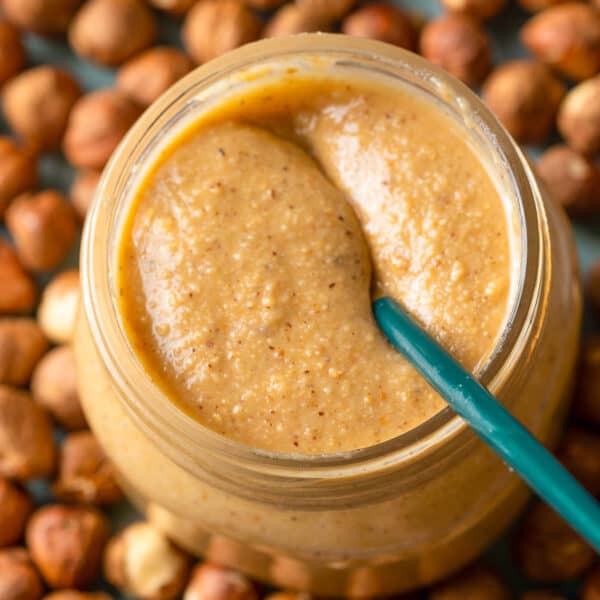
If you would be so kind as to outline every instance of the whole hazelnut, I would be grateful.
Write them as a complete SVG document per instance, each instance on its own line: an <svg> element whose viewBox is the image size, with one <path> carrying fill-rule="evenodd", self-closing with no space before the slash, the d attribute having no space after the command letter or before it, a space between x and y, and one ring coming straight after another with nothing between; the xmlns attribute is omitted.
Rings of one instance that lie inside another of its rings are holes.
<svg viewBox="0 0 600 600"><path fill-rule="evenodd" d="M440 0L447 11L464 14L479 19L488 19L494 17L503 9L506 4L506 0Z"/></svg>
<svg viewBox="0 0 600 600"><path fill-rule="evenodd" d="M29 312L34 308L37 296L37 290L36 285L33 279L24 269L17 257L10 244L5 240L0 237L0 281L2 281L2 286L0 289L0 314L19 313L24 313Z"/></svg>
<svg viewBox="0 0 600 600"><path fill-rule="evenodd" d="M301 7L304 11L320 16L320 18L330 21L335 21L344 17L357 4L357 0L296 0L296 4Z"/></svg>
<svg viewBox="0 0 600 600"><path fill-rule="evenodd" d="M33 188L37 183L37 161L34 153L27 149L22 148L16 145L14 141L9 138L4 136L0 136L0 219L4 216L6 208L9 204L16 196Z"/></svg>
<svg viewBox="0 0 600 600"><path fill-rule="evenodd" d="M594 162L565 145L554 145L544 152L536 166L536 171L554 200L560 204L571 216L583 216L591 214L600 208L600 171Z"/></svg>
<svg viewBox="0 0 600 600"><path fill-rule="evenodd" d="M476 21L469 17L458 14L450 14L432 21L423 28L420 40L420 53L427 59L443 68L456 77L469 85L478 85L485 77L491 68L492 63L490 42L488 36L482 26Z"/></svg>
<svg viewBox="0 0 600 600"><path fill-rule="evenodd" d="M19 485L4 478L0 477L0 547L12 546L22 540L26 523L33 509L33 503L27 491Z"/></svg>
<svg viewBox="0 0 600 600"><path fill-rule="evenodd" d="M64 260L76 241L79 229L76 213L65 197L58 191L48 190L33 194L28 193L18 196L8 207L5 218L7 227L14 240L17 253L24 266L33 271L52 271Z"/></svg>
<svg viewBox="0 0 600 600"><path fill-rule="evenodd" d="M592 571L590 575L585 579L583 589L580 596L581 600L600 600L600 568L597 568Z"/></svg>
<svg viewBox="0 0 600 600"><path fill-rule="evenodd" d="M107 89L94 92L82 97L76 104L71 112L63 142L63 150L68 160L77 167L81 168L101 170L104 166L119 143L133 124L141 114L141 109L138 105L119 90Z"/></svg>
<svg viewBox="0 0 600 600"><path fill-rule="evenodd" d="M600 260L595 260L597 261L593 264L587 277L587 295L593 309L600 315Z"/></svg>
<svg viewBox="0 0 600 600"><path fill-rule="evenodd" d="M68 72L53 66L45 65L28 70L5 84L2 95L2 108L9 126L32 147L50 151L59 145L65 130L70 110L81 94L80 88L77 82Z"/></svg>
<svg viewBox="0 0 600 600"><path fill-rule="evenodd" d="M62 344L70 341L72 337L76 318L80 295L79 278L79 273L77 269L69 269L58 274L48 283L42 294L37 316L39 325L50 340L57 344Z"/></svg>
<svg viewBox="0 0 600 600"><path fill-rule="evenodd" d="M591 6L578 2L567 2L547 9L532 18L526 23L521 32L521 38L524 44L538 59L554 68L567 77L576 80L581 80L593 76L600 68L600 14Z"/></svg>
<svg viewBox="0 0 600 600"><path fill-rule="evenodd" d="M182 32L182 38L187 51L197 63L203 63L241 45L258 39L262 25L258 17L240 0L201 0L189 11L184 22Z"/></svg>
<svg viewBox="0 0 600 600"><path fill-rule="evenodd" d="M18 73L25 66L26 60L26 53L18 30L6 20L0 18L0 86Z"/></svg>
<svg viewBox="0 0 600 600"><path fill-rule="evenodd" d="M43 597L43 600L114 600L111 596L103 592L86 592L70 589L65 589L51 592Z"/></svg>
<svg viewBox="0 0 600 600"><path fill-rule="evenodd" d="M258 594L254 585L249 579L239 572L207 563L197 565L193 571L183 596L183 600L258 600Z"/></svg>
<svg viewBox="0 0 600 600"><path fill-rule="evenodd" d="M570 0L518 0L519 5L526 10L532 12L537 12L568 1Z"/></svg>
<svg viewBox="0 0 600 600"><path fill-rule="evenodd" d="M107 580L125 594L144 600L173 600L180 596L187 581L190 564L189 557L169 541L159 529L149 523L139 522L126 527L108 543L104 558L104 573Z"/></svg>
<svg viewBox="0 0 600 600"><path fill-rule="evenodd" d="M582 485L586 487L593 495L600 496L600 437L592 433L576 427L571 427L566 432L557 451L557 457Z"/></svg>
<svg viewBox="0 0 600 600"><path fill-rule="evenodd" d="M560 106L557 123L559 131L572 148L584 154L594 154L600 150L600 75L599 75L577 85L568 92Z"/></svg>
<svg viewBox="0 0 600 600"><path fill-rule="evenodd" d="M16 389L0 385L0 475L9 478L24 480L45 477L51 474L55 464L56 452L51 423L47 414L31 398L29 394Z"/></svg>
<svg viewBox="0 0 600 600"><path fill-rule="evenodd" d="M68 35L69 41L75 52L82 57L101 64L111 66L120 64L153 43L157 34L157 26L155 18L148 6L141 0L88 0L78 12L70 25Z"/></svg>
<svg viewBox="0 0 600 600"><path fill-rule="evenodd" d="M16 547L14 548L0 550L0 598L3 600L39 600L43 594L43 585L40 577L30 559L29 554L24 548Z"/></svg>
<svg viewBox="0 0 600 600"><path fill-rule="evenodd" d="M176 48L168 47L157 47L146 51L130 60L122 66L117 75L116 86L141 106L149 106L169 88L176 82L192 70L193 64L186 54Z"/></svg>
<svg viewBox="0 0 600 600"><path fill-rule="evenodd" d="M92 507L62 505L56 504L38 509L31 518L26 529L26 541L33 561L50 587L55 588L84 588L96 578L100 570L103 550L109 535L110 528L106 517Z"/></svg>
<svg viewBox="0 0 600 600"><path fill-rule="evenodd" d="M156 8L176 16L180 16L186 13L193 5L198 0L149 0L149 3Z"/></svg>
<svg viewBox="0 0 600 600"><path fill-rule="evenodd" d="M479 598L487 600L508 600L511 596L510 592L507 586L497 574L491 569L485 566L480 565L476 565L465 570L452 577L448 580L439 584L432 589L428 596L428 600L463 600L467 598Z"/></svg>
<svg viewBox="0 0 600 600"><path fill-rule="evenodd" d="M595 552L570 527L565 521L546 505L540 502L535 505L526 515L520 524L516 534L514 542L515 558L525 576L534 581L546 583L555 583L572 580L580 576L594 562Z"/></svg>
<svg viewBox="0 0 600 600"><path fill-rule="evenodd" d="M0 384L6 384L18 386L27 385L36 365L48 349L48 342L41 329L33 319L23 317L19 318L0 318Z"/></svg>
<svg viewBox="0 0 600 600"><path fill-rule="evenodd" d="M68 346L58 346L46 354L38 364L33 373L31 384L31 390L35 401L42 405L59 424L68 430L84 429L87 425L80 403L76 385L76 378L75 363L72 349Z"/></svg>
<svg viewBox="0 0 600 600"><path fill-rule="evenodd" d="M70 189L70 199L81 220L84 220L86 216L98 185L101 174L97 171L91 170L80 170L74 179Z"/></svg>
<svg viewBox="0 0 600 600"><path fill-rule="evenodd" d="M585 421L588 421L596 425L600 425L600 336L591 336L584 342L580 356L580 364L576 387L574 407L576 415Z"/></svg>
<svg viewBox="0 0 600 600"><path fill-rule="evenodd" d="M273 16L266 25L263 31L263 36L267 38L291 35L306 32L329 31L332 25L331 19L319 13L312 12L297 4L289 3L282 6Z"/></svg>
<svg viewBox="0 0 600 600"><path fill-rule="evenodd" d="M414 49L416 44L416 33L410 17L400 9L392 5L384 3L375 3L363 7L346 17L342 23L342 32L351 36L374 39L392 44L408 49Z"/></svg>
<svg viewBox="0 0 600 600"><path fill-rule="evenodd" d="M552 128L557 110L565 91L563 84L555 77L547 67L538 62L526 60L518 60L505 63L494 70L486 80L483 87L483 99L513 137L520 143L536 143L544 140Z"/></svg>
<svg viewBox="0 0 600 600"><path fill-rule="evenodd" d="M123 499L122 493L116 481L115 472L112 465L92 433L87 430L69 434L61 445L58 478L52 486L53 494L62 501L99 505L109 505L117 503Z"/></svg>
<svg viewBox="0 0 600 600"><path fill-rule="evenodd" d="M11 22L21 28L41 34L55 35L63 33L67 30L68 25L82 0L1 0L1 5L5 15Z"/></svg>

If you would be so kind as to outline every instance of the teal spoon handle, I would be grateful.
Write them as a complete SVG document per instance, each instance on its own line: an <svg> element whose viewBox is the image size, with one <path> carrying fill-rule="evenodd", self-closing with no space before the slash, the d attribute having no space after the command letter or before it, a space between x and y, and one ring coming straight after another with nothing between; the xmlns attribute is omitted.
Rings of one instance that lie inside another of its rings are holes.
<svg viewBox="0 0 600 600"><path fill-rule="evenodd" d="M600 553L600 505L546 449L466 370L456 361L433 339L391 298L384 297L376 300L373 304L374 315L380 328L394 347L402 353L425 379L492 449L521 476L535 492L570 524L596 551Z"/></svg>

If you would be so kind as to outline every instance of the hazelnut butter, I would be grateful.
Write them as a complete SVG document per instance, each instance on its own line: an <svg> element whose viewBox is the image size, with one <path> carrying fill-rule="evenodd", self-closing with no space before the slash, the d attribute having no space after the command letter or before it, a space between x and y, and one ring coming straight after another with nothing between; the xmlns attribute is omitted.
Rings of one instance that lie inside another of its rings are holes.
<svg viewBox="0 0 600 600"><path fill-rule="evenodd" d="M578 340L581 300L571 236L562 212L545 198L519 149L476 97L462 85L416 56L385 44L331 35L305 35L254 43L208 63L177 84L140 118L114 155L102 177L84 231L81 260L83 300L75 338L79 390L88 421L118 471L125 492L146 516L187 549L276 585L332 596L369 597L412 589L442 577L477 556L514 518L528 497L524 485L477 438L385 340L372 317L371 302L380 295L393 296L543 442L552 445L564 418Z"/></svg>

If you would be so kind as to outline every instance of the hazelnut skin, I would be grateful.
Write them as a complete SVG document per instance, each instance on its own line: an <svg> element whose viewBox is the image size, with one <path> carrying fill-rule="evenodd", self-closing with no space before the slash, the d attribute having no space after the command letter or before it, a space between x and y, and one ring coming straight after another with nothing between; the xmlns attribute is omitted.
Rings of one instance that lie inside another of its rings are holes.
<svg viewBox="0 0 600 600"><path fill-rule="evenodd" d="M111 596L103 592L86 592L70 589L54 591L44 596L42 600L114 600Z"/></svg>
<svg viewBox="0 0 600 600"><path fill-rule="evenodd" d="M600 336L591 336L584 342L580 356L580 364L575 396L574 409L577 416L586 422L590 422L596 425L600 425Z"/></svg>
<svg viewBox="0 0 600 600"><path fill-rule="evenodd" d="M20 147L8 137L0 136L0 219L2 219L9 204L14 198L36 186L38 180L37 173L37 162L35 154L29 149Z"/></svg>
<svg viewBox="0 0 600 600"><path fill-rule="evenodd" d="M175 16L179 16L183 15L194 5L197 0L149 0L149 3L154 7Z"/></svg>
<svg viewBox="0 0 600 600"><path fill-rule="evenodd" d="M39 600L43 594L43 585L39 575L31 562L28 551L23 548L15 547L13 548L0 550L0 595L1 600Z"/></svg>
<svg viewBox="0 0 600 600"><path fill-rule="evenodd" d="M26 54L19 31L11 24L7 21L0 18L0 86L20 72L24 67L26 63Z"/></svg>
<svg viewBox="0 0 600 600"><path fill-rule="evenodd" d="M197 565L193 571L183 596L183 600L258 600L257 591L253 583L242 574L232 570L207 563Z"/></svg>
<svg viewBox="0 0 600 600"><path fill-rule="evenodd" d="M34 320L26 317L14 318L6 317L0 319L0 384L6 384L18 386L23 386L28 384L34 368L48 349L48 341L40 328Z"/></svg>
<svg viewBox="0 0 600 600"><path fill-rule="evenodd" d="M82 222L86 216L92 201L100 179L101 174L97 171L91 170L83 170L78 172L70 188L70 199Z"/></svg>
<svg viewBox="0 0 600 600"><path fill-rule="evenodd" d="M19 27L43 35L57 35L65 32L76 11L81 4L83 0L0 0L0 4L7 19Z"/></svg>
<svg viewBox="0 0 600 600"><path fill-rule="evenodd" d="M450 578L450 579L435 586L428 596L428 600L463 600L467 598L484 598L487 600L508 600L512 597L507 586L497 574L490 568L480 565L476 565L465 570Z"/></svg>
<svg viewBox="0 0 600 600"><path fill-rule="evenodd" d="M265 38L277 37L306 32L329 31L331 27L331 19L319 13L312 12L295 3L288 3L279 8L266 25L262 34Z"/></svg>
<svg viewBox="0 0 600 600"><path fill-rule="evenodd" d="M2 281L2 287L0 290L0 315L14 313L26 313L34 309L37 297L37 289L35 281L24 269L10 244L0 237L0 281Z"/></svg>
<svg viewBox="0 0 600 600"><path fill-rule="evenodd" d="M338 20L346 16L353 8L357 4L357 0L296 0L296 4L304 11L312 14L330 22Z"/></svg>
<svg viewBox="0 0 600 600"><path fill-rule="evenodd" d="M80 295L79 278L79 273L77 269L69 269L58 274L48 283L43 292L37 315L39 325L49 339L56 344L63 344L71 340L75 324Z"/></svg>
<svg viewBox="0 0 600 600"><path fill-rule="evenodd" d="M21 541L24 533L26 523L33 509L33 503L27 491L19 485L4 478L0 478L0 547L11 546Z"/></svg>
<svg viewBox="0 0 600 600"><path fill-rule="evenodd" d="M478 19L489 19L497 15L503 9L506 4L506 0L440 0L444 7L450 12L462 14Z"/></svg>

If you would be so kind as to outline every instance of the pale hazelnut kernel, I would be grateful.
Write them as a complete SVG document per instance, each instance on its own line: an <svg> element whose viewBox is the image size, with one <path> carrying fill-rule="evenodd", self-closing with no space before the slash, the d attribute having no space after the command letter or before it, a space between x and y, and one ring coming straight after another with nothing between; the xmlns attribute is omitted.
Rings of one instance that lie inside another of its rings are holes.
<svg viewBox="0 0 600 600"><path fill-rule="evenodd" d="M70 269L57 274L47 285L43 291L37 315L39 325L49 339L56 344L62 344L70 341L73 334L80 296L79 273L77 269Z"/></svg>
<svg viewBox="0 0 600 600"><path fill-rule="evenodd" d="M2 283L0 290L0 314L21 313L25 313L29 312L34 308L37 297L37 287L35 282L31 276L25 270L18 259L10 244L0 237L0 280Z"/></svg>
<svg viewBox="0 0 600 600"><path fill-rule="evenodd" d="M244 575L236 571L207 563L198 565L193 571L183 596L183 600L258 600L258 593L253 583Z"/></svg>
<svg viewBox="0 0 600 600"><path fill-rule="evenodd" d="M23 548L17 547L0 550L0 598L3 600L39 600L43 594L43 585L40 577L32 563L28 552Z"/></svg>
<svg viewBox="0 0 600 600"><path fill-rule="evenodd" d="M36 365L48 349L48 342L41 329L33 319L23 317L19 318L0 317L0 384L8 384L18 386L28 385L32 373Z"/></svg>
<svg viewBox="0 0 600 600"><path fill-rule="evenodd" d="M12 482L7 479L0 477L0 547L12 546L21 541L24 533L26 523L33 509L33 503L29 494L25 489L16 483Z"/></svg>

